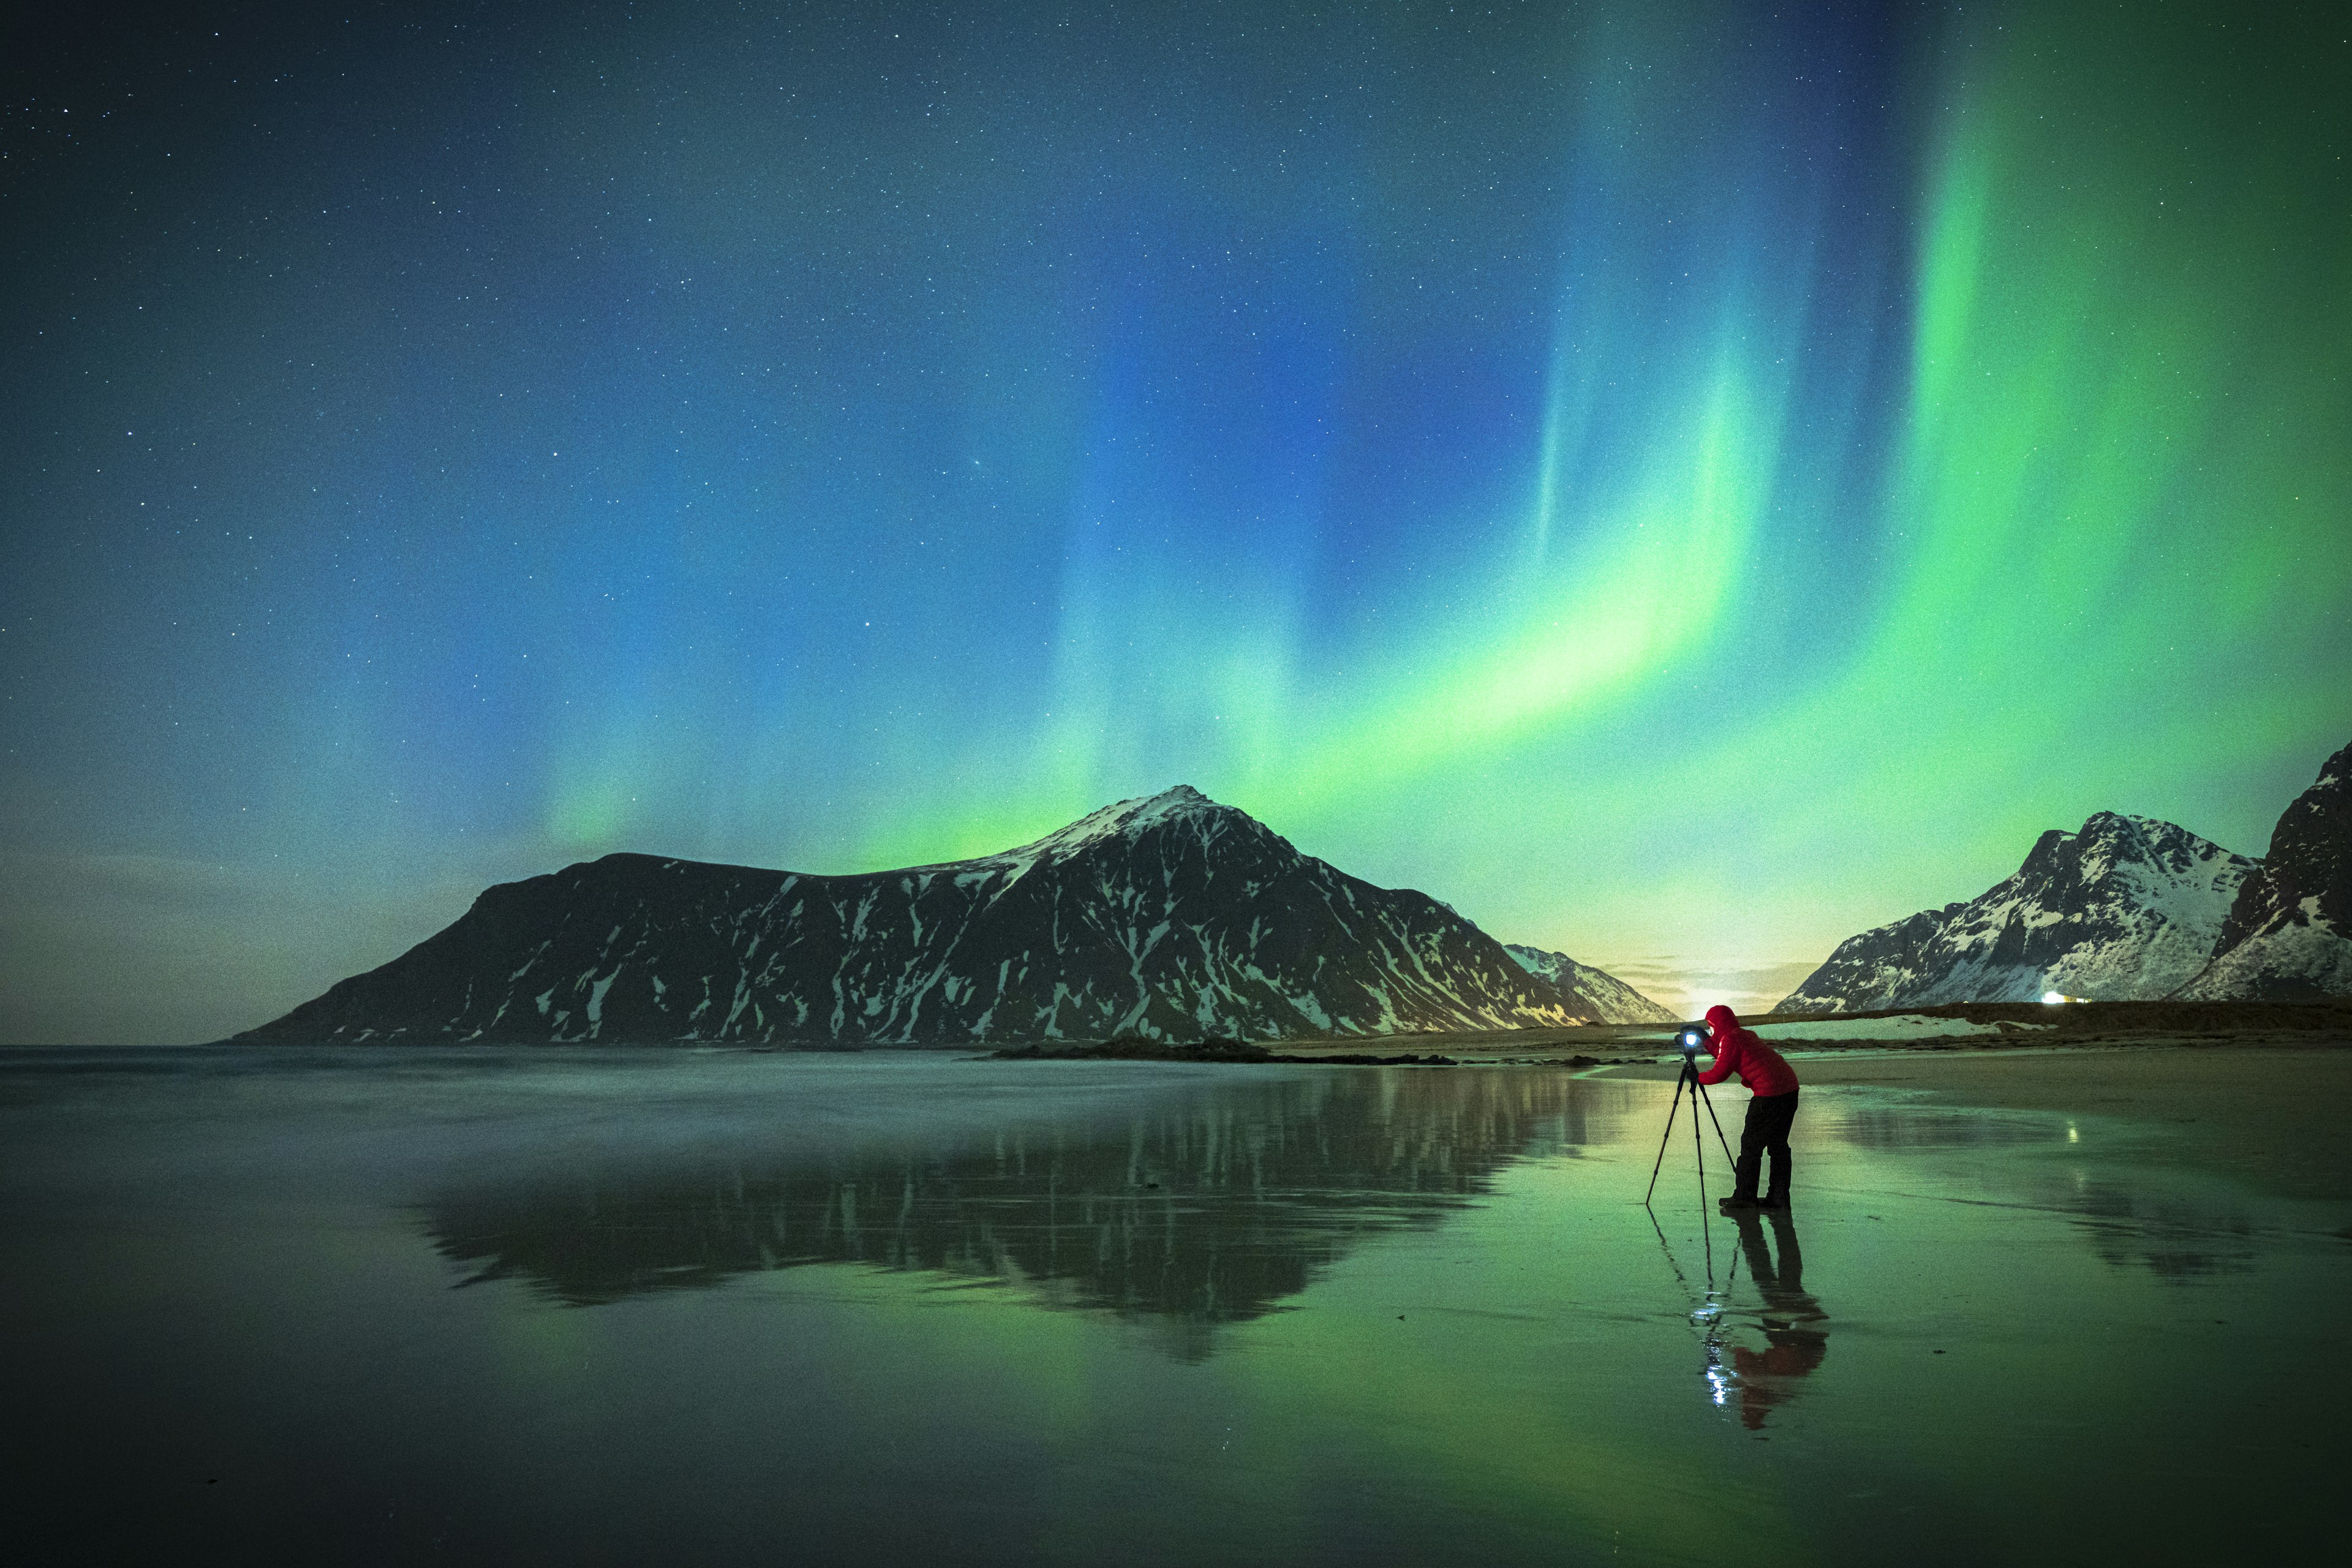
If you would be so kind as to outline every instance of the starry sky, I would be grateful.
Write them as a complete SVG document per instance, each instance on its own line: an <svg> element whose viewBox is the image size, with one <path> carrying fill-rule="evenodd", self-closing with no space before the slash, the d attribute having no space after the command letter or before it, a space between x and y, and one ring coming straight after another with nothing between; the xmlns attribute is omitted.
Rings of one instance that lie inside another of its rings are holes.
<svg viewBox="0 0 2352 1568"><path fill-rule="evenodd" d="M1495 933L1595 962L1674 1005L1773 1000L1853 931L1983 890L2047 829L2107 808L2168 818L2246 854L2352 729L2352 30L2339 7L2214 5L443 5L20 8L0 29L0 1040L195 1041L255 1025L455 919L481 887L620 848L838 873L1001 849L1109 801L1188 782L1360 877L1441 897Z"/></svg>

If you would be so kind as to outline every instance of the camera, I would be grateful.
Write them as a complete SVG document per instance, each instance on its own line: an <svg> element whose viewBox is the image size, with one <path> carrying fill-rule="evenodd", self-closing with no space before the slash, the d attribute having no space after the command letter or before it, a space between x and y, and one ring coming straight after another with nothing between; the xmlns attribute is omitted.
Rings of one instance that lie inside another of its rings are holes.
<svg viewBox="0 0 2352 1568"><path fill-rule="evenodd" d="M1693 1058L1708 1048L1708 1034L1704 1028L1694 1026L1683 1028L1676 1037L1677 1047L1686 1058Z"/></svg>

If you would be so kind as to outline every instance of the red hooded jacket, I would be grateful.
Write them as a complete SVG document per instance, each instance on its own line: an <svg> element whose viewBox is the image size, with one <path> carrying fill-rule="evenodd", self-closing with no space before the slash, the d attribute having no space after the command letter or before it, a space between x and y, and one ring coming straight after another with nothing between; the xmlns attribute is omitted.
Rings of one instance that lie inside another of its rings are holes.
<svg viewBox="0 0 2352 1568"><path fill-rule="evenodd" d="M1740 1026L1734 1013L1727 1005L1711 1007L1705 1017L1714 1042L1715 1067L1698 1075L1699 1084L1715 1085L1736 1074L1755 1096L1769 1097L1793 1092L1799 1088L1798 1077L1785 1059L1752 1032Z"/></svg>

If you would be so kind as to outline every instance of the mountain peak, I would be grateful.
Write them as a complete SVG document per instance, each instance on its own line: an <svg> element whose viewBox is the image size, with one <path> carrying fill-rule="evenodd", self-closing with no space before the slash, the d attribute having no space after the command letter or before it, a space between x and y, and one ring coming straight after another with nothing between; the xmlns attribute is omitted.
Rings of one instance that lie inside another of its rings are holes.
<svg viewBox="0 0 2352 1568"><path fill-rule="evenodd" d="M1177 784L1156 795L1120 803L1114 809L1132 808L1134 821L1155 821L1202 812L1233 812L1239 816L1237 809L1215 801L1189 784Z"/></svg>
<svg viewBox="0 0 2352 1568"><path fill-rule="evenodd" d="M1178 784L1154 795L1130 798L1102 806L1031 843L954 865L977 868L1012 870L1016 879L1035 866L1066 858L1096 846L1140 838L1152 828L1189 824L1206 838L1232 826L1267 832L1245 813L1211 799L1188 784Z"/></svg>
<svg viewBox="0 0 2352 1568"><path fill-rule="evenodd" d="M2210 843L2186 828L2168 821L2125 813L2100 811L2093 813L2084 822L2077 837L2090 840L2124 837L2137 839L2151 846L2203 845Z"/></svg>

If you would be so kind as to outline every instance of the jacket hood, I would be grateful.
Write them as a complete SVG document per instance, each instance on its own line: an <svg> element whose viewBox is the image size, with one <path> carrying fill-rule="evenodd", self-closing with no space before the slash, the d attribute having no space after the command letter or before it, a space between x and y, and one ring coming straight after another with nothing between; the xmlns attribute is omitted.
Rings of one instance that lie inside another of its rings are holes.
<svg viewBox="0 0 2352 1568"><path fill-rule="evenodd" d="M1718 1005L1708 1009L1706 1015L1706 1021L1717 1038L1723 1039L1742 1027L1733 1010L1727 1005Z"/></svg>

